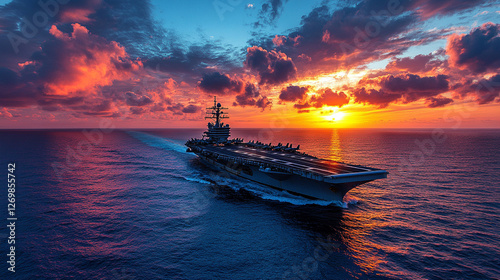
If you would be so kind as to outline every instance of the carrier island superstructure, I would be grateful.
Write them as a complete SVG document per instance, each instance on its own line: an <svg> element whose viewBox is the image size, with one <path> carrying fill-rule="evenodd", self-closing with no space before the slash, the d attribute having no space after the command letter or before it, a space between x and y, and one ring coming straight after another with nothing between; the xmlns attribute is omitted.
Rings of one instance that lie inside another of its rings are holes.
<svg viewBox="0 0 500 280"><path fill-rule="evenodd" d="M307 198L328 201L341 201L346 193L353 188L364 183L387 177L388 171L365 167L357 166L325 159L320 159L304 153L299 152L300 145L293 147L289 144L284 145L280 143L276 145L262 143L258 141L244 142L242 138L230 139L230 125L222 123L224 119L228 118L226 110L214 98L214 106L207 108L207 119L212 120L208 124L208 129L203 135L201 139L192 139L186 142L189 151L198 155L202 162L210 168L250 180L275 189L283 190L295 195L299 195Z"/></svg>

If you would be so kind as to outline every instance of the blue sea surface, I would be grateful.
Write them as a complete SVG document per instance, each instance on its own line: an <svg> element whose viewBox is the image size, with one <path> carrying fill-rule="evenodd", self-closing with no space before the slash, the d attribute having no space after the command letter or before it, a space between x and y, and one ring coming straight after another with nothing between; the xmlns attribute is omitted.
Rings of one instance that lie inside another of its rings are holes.
<svg viewBox="0 0 500 280"><path fill-rule="evenodd" d="M335 129L284 130L233 129L232 136L265 142L301 144L301 150L319 157L383 169L390 172L389 177L362 185L349 192L343 202L315 202L220 173L202 165L195 155L187 152L183 144L187 139L201 136L202 129L118 130L113 131L53 130L0 130L0 172L6 179L8 163L15 163L16 189L16 273L8 272L7 179L0 194L0 207L5 225L0 226L0 279L500 279L500 130L431 130Z"/></svg>

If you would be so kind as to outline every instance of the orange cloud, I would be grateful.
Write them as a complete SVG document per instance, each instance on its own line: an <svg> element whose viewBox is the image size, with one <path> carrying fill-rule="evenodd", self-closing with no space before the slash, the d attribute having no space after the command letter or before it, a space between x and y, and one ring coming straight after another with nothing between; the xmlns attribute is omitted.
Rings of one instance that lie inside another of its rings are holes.
<svg viewBox="0 0 500 280"><path fill-rule="evenodd" d="M286 36L281 36L277 35L273 38L272 42L273 40L274 45L278 46L282 46L286 40Z"/></svg>
<svg viewBox="0 0 500 280"><path fill-rule="evenodd" d="M85 3L85 6L81 7L68 7L65 9L61 9L60 16L59 20L64 23L85 23L93 20L88 17L94 13L97 7L101 4L102 0L90 0Z"/></svg>
<svg viewBox="0 0 500 280"><path fill-rule="evenodd" d="M2 108L0 111L0 118L11 118L14 116L6 109L8 108Z"/></svg>
<svg viewBox="0 0 500 280"><path fill-rule="evenodd" d="M82 23L91 21L92 20L88 16L94 12L93 10L85 9L69 9L61 12L60 20L65 23L72 22L80 22Z"/></svg>
<svg viewBox="0 0 500 280"><path fill-rule="evenodd" d="M102 38L91 34L85 27L75 22L72 34L68 34L61 32L54 24L49 31L58 41L44 47L43 51L48 55L53 55L54 62L45 61L41 70L49 71L46 73L42 73L47 79L45 85L47 94L52 95L69 95L81 92L92 92L96 87L112 85L114 80L121 80L129 78L132 71L135 71L142 67L141 61L132 61L123 47L114 41L109 42Z"/></svg>

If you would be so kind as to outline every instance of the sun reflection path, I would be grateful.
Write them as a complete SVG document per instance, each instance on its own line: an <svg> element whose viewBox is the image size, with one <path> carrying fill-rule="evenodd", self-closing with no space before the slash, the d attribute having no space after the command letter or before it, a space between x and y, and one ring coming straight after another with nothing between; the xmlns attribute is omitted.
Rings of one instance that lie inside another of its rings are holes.
<svg viewBox="0 0 500 280"><path fill-rule="evenodd" d="M337 161L342 161L342 153L340 140L339 136L338 131L337 129L333 129L331 137L330 152L330 159Z"/></svg>

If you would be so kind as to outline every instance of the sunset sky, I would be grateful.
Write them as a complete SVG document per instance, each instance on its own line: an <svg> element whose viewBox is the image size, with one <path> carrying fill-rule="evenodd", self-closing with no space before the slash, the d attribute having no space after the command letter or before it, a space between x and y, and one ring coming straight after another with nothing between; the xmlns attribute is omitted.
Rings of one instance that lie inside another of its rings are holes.
<svg viewBox="0 0 500 280"><path fill-rule="evenodd" d="M392 128L500 128L500 5L498 1L405 0L335 1L271 0L253 1L231 0L199 1L65 0L0 0L0 128L77 128L97 127L101 119L110 119L117 128L205 127L205 107L213 105L213 95L229 110L231 127Z"/></svg>

